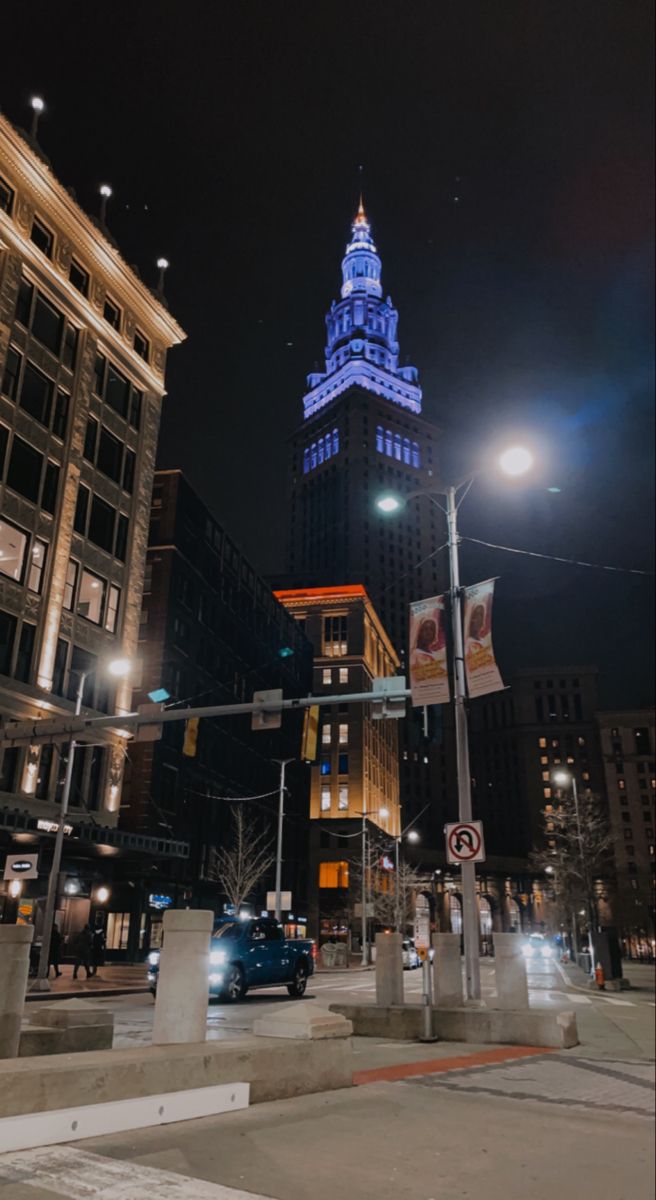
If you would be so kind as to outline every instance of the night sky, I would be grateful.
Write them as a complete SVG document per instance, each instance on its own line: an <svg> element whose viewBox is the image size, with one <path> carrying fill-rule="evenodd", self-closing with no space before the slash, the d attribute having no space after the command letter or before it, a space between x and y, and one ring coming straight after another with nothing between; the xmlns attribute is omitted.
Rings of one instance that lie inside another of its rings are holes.
<svg viewBox="0 0 656 1200"><path fill-rule="evenodd" d="M0 108L16 124L28 123L27 97L35 91L47 100L39 138L57 173L90 212L98 212L97 187L106 180L114 189L107 221L127 258L154 284L158 254L171 259L166 288L171 309L188 333L188 341L170 356L160 451L161 466L179 466L262 572L284 568L286 438L299 421L306 373L322 360L325 313L340 284L339 266L362 176L366 203L383 261L383 285L400 311L401 352L420 369L425 411L445 429L444 473L455 475L506 432L527 433L540 451L541 470L527 486L509 489L490 474L478 482L462 511L462 533L498 543L620 566L653 569L652 149L652 0L523 0L337 3L283 0L141 0L101 5L61 1L4 12ZM653 580L545 563L467 546L464 553L464 581L499 574L496 643L501 665L599 663L606 707L651 703Z"/></svg>

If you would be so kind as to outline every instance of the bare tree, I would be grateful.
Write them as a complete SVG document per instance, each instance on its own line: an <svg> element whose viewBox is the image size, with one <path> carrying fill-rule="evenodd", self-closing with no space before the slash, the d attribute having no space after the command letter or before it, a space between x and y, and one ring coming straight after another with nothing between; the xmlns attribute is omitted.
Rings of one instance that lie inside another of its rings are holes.
<svg viewBox="0 0 656 1200"><path fill-rule="evenodd" d="M252 895L258 883L274 862L273 841L264 831L258 831L256 822L245 814L242 805L235 805L232 810L233 827L231 843L215 850L210 872L221 884L230 902L237 911Z"/></svg>
<svg viewBox="0 0 656 1200"><path fill-rule="evenodd" d="M414 920L416 894L425 887L425 879L411 866L402 860L399 864L398 881L393 866L393 850L388 839L370 830L367 839L365 862L365 873L368 904L373 905L372 917L374 924L395 927L397 919L397 886L398 890L398 914L400 922L400 931L404 932L408 923ZM362 861L360 856L351 863L349 878L354 902L360 903L362 892Z"/></svg>
<svg viewBox="0 0 656 1200"><path fill-rule="evenodd" d="M553 893L556 912L560 923L576 929L577 923L575 914L585 908L589 928L597 924L597 904L596 887L599 880L608 877L612 872L612 835L606 809L600 798L591 792L586 792L578 796L578 810L571 793L563 793L554 805L542 810L544 845L534 849L530 857L531 865L549 879Z"/></svg>

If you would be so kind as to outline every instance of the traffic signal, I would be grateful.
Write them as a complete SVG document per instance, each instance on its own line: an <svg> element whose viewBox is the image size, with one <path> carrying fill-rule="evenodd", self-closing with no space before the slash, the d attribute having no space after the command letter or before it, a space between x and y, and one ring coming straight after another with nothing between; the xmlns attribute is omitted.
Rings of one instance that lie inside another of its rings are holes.
<svg viewBox="0 0 656 1200"><path fill-rule="evenodd" d="M185 722L184 740L182 754L188 757L195 757L197 753L197 746L199 726L199 718L191 718Z"/></svg>
<svg viewBox="0 0 656 1200"><path fill-rule="evenodd" d="M317 759L318 739L319 715L319 705L313 705L305 708L304 715L301 748L301 760L307 762L313 762Z"/></svg>

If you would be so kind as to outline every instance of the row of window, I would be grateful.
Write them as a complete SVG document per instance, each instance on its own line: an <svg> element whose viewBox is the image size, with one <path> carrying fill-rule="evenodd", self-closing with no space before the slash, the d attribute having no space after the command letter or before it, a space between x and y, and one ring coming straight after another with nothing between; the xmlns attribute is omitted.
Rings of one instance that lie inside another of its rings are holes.
<svg viewBox="0 0 656 1200"><path fill-rule="evenodd" d="M30 236L31 240L47 258L52 258L55 239L53 233L36 215L33 220ZM72 258L69 270L69 281L83 296L88 297L90 279L89 272L76 260ZM104 301L103 315L105 320L116 330L120 332L123 321L123 315L119 306L108 297ZM15 195L14 191L6 181L0 178L0 209L11 215L13 210ZM146 337L136 329L133 339L133 348L148 363L150 355L150 346Z"/></svg>
<svg viewBox="0 0 656 1200"><path fill-rule="evenodd" d="M8 456L9 429L0 424L0 477L4 478L8 487L35 504L40 504L41 510L54 515L56 506L60 469L59 465L51 461L17 435L13 436L11 450Z"/></svg>
<svg viewBox="0 0 656 1200"><path fill-rule="evenodd" d="M135 472L136 454L128 448L94 417L88 416L83 453L85 459L94 465L109 478L120 484L124 490L131 494L133 490Z"/></svg>
<svg viewBox="0 0 656 1200"><path fill-rule="evenodd" d="M87 486L80 484L78 491L74 523L75 531L122 562L126 562L129 523L128 518L94 493L92 499L90 490Z"/></svg>
<svg viewBox="0 0 656 1200"><path fill-rule="evenodd" d="M338 756L338 775L348 775L349 771L349 764L348 753L340 753ZM332 760L330 755L322 755L320 763L320 772L323 777L332 774Z"/></svg>
<svg viewBox="0 0 656 1200"><path fill-rule="evenodd" d="M20 282L15 316L18 321L44 346L68 368L74 371L78 343L79 331L28 279L24 278Z"/></svg>
<svg viewBox="0 0 656 1200"><path fill-rule="evenodd" d="M347 667L339 667L335 673L339 684L348 684L349 672ZM330 668L324 668L322 671L322 683L324 686L329 685L333 682L333 670Z"/></svg>
<svg viewBox="0 0 656 1200"><path fill-rule="evenodd" d="M338 741L339 745L348 745L348 723L339 723L337 730L338 736ZM321 736L322 745L331 745L332 741L332 726L327 723L322 726L322 738Z"/></svg>
<svg viewBox="0 0 656 1200"><path fill-rule="evenodd" d="M570 706L570 698L562 694L558 699L560 708L560 716L559 718L557 698L554 694L548 694L547 699L547 708L546 715L549 720L569 720L573 714L575 721L583 721L581 696L577 693L573 697L573 712ZM544 698L540 696L535 699L536 718L539 723L545 720Z"/></svg>
<svg viewBox="0 0 656 1200"><path fill-rule="evenodd" d="M61 440L65 439L70 398L67 392L60 388L56 388L54 381L49 378L14 348L9 347L1 387L2 393L15 402L46 428L50 429Z"/></svg>
<svg viewBox="0 0 656 1200"><path fill-rule="evenodd" d="M327 812L331 810L332 804L332 790L330 786L322 786L321 791L321 800L320 802L321 812ZM338 811L347 811L349 806L348 791L348 784L343 784L338 787Z"/></svg>
<svg viewBox="0 0 656 1200"><path fill-rule="evenodd" d="M376 428L376 451L418 469L421 467L421 459L419 443L383 427L379 425Z"/></svg>
<svg viewBox="0 0 656 1200"><path fill-rule="evenodd" d="M344 656L348 653L347 646L347 614L324 616L323 627L323 655L327 657L337 657Z"/></svg>
<svg viewBox="0 0 656 1200"><path fill-rule="evenodd" d="M109 584L107 580L85 568L81 568L75 560L69 559L63 602L63 607L69 611L74 611L87 620L97 625L103 625L108 632L115 633L117 628L121 591L115 584Z"/></svg>
<svg viewBox="0 0 656 1200"><path fill-rule="evenodd" d="M339 453L339 432L336 428L324 435L304 449L303 456L303 472L307 473Z"/></svg>
<svg viewBox="0 0 656 1200"><path fill-rule="evenodd" d="M140 424L143 393L123 375L118 370L102 353L97 353L94 365L94 381L93 386L95 394L106 403L135 429L139 429Z"/></svg>

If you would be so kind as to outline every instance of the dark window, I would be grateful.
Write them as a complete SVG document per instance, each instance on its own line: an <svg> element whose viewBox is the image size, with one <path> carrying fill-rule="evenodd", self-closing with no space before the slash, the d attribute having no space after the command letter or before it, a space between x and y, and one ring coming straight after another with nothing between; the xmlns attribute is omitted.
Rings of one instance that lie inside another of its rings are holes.
<svg viewBox="0 0 656 1200"><path fill-rule="evenodd" d="M14 436L7 476L7 485L32 502L37 503L43 460L43 456L20 438Z"/></svg>
<svg viewBox="0 0 656 1200"><path fill-rule="evenodd" d="M0 751L0 758L2 761L0 769L0 791L10 792L14 790L20 750L17 746L4 751L4 757Z"/></svg>
<svg viewBox="0 0 656 1200"><path fill-rule="evenodd" d="M535 702L536 710L536 717L539 723L544 720L543 698L541 696L536 698Z"/></svg>
<svg viewBox="0 0 656 1200"><path fill-rule="evenodd" d="M581 696L575 693L574 698L574 706L575 718L578 722L583 720L582 707Z"/></svg>
<svg viewBox="0 0 656 1200"><path fill-rule="evenodd" d="M98 469L118 483L121 477L122 455L122 443L102 426L101 428L97 462Z"/></svg>
<svg viewBox="0 0 656 1200"><path fill-rule="evenodd" d="M89 490L85 485L80 485L78 490L74 523L74 527L75 531L84 536L86 532L86 527L89 502Z"/></svg>
<svg viewBox="0 0 656 1200"><path fill-rule="evenodd" d="M16 310L16 319L25 326L28 327L31 306L34 289L32 283L28 280L24 278L20 282Z"/></svg>
<svg viewBox="0 0 656 1200"><path fill-rule="evenodd" d="M36 246L45 254L50 258L52 251L54 238L52 233L35 217L33 221L31 232L31 239Z"/></svg>
<svg viewBox="0 0 656 1200"><path fill-rule="evenodd" d="M644 754L648 753L650 748L649 735L649 729L646 727L641 727L633 729L636 752Z"/></svg>
<svg viewBox="0 0 656 1200"><path fill-rule="evenodd" d="M133 490L134 484L136 454L132 451L126 448L125 454L123 472L123 485L124 490L131 494Z"/></svg>
<svg viewBox="0 0 656 1200"><path fill-rule="evenodd" d="M134 337L134 350L147 362L149 358L149 344L147 340L143 335L136 331Z"/></svg>
<svg viewBox="0 0 656 1200"><path fill-rule="evenodd" d="M104 398L106 402L122 417L127 417L128 412L129 396L130 387L127 379L120 374L111 363L108 365Z"/></svg>
<svg viewBox="0 0 656 1200"><path fill-rule="evenodd" d="M17 620L13 615L0 611L0 674L9 675L13 646L15 637Z"/></svg>
<svg viewBox="0 0 656 1200"><path fill-rule="evenodd" d="M51 773L54 749L54 745L44 745L41 750L35 794L36 798L44 800L47 799L49 782Z"/></svg>
<svg viewBox="0 0 656 1200"><path fill-rule="evenodd" d="M90 416L87 421L83 454L85 459L91 463L95 462L96 449L99 424L97 420Z"/></svg>
<svg viewBox="0 0 656 1200"><path fill-rule="evenodd" d="M35 368L31 363L27 361L24 371L19 403L21 407L45 426L49 426L53 391L53 382Z"/></svg>
<svg viewBox="0 0 656 1200"><path fill-rule="evenodd" d="M125 563L127 552L128 528L129 524L128 519L125 515L119 514L117 525L116 543L115 552L115 557Z"/></svg>
<svg viewBox="0 0 656 1200"><path fill-rule="evenodd" d="M73 286L86 297L88 295L89 279L89 274L72 258L69 273L69 279Z"/></svg>
<svg viewBox="0 0 656 1200"><path fill-rule="evenodd" d="M338 772L340 775L344 775L348 774L349 767L348 764L348 754L340 754L338 761Z"/></svg>
<svg viewBox="0 0 656 1200"><path fill-rule="evenodd" d="M131 393L129 422L132 427L138 430L140 426L142 399L142 393L137 389L133 387Z"/></svg>
<svg viewBox="0 0 656 1200"><path fill-rule="evenodd" d="M60 638L57 642L53 672L52 690L54 694L60 696L64 695L65 672L68 644L65 640Z"/></svg>
<svg viewBox="0 0 656 1200"><path fill-rule="evenodd" d="M14 672L14 676L17 680L28 683L30 680L30 672L34 647L36 626L24 622L22 626L15 668Z"/></svg>
<svg viewBox="0 0 656 1200"><path fill-rule="evenodd" d="M36 338L54 354L58 355L60 350L64 321L63 314L48 302L37 291L37 296L31 326L32 335Z"/></svg>
<svg viewBox="0 0 656 1200"><path fill-rule="evenodd" d="M12 211L14 198L15 193L11 187L0 177L0 210L4 211L10 215Z"/></svg>
<svg viewBox="0 0 656 1200"><path fill-rule="evenodd" d="M4 425L0 425L0 477L3 476L6 451L8 442L9 431Z"/></svg>
<svg viewBox="0 0 656 1200"><path fill-rule="evenodd" d="M101 548L111 553L114 539L114 530L116 513L115 509L95 494L92 500L88 534L89 539Z"/></svg>
<svg viewBox="0 0 656 1200"><path fill-rule="evenodd" d="M58 484L60 469L58 465L48 460L46 467L41 506L47 512L54 514L57 500Z"/></svg>
<svg viewBox="0 0 656 1200"><path fill-rule="evenodd" d="M119 307L110 300L105 299L103 314L105 319L111 326L117 330L121 329L120 328L121 313Z"/></svg>
<svg viewBox="0 0 656 1200"><path fill-rule="evenodd" d="M103 394L105 376L106 360L102 354L97 354L95 359L94 368L94 392L101 398Z"/></svg>
<svg viewBox="0 0 656 1200"><path fill-rule="evenodd" d="M2 383L2 392L6 395L13 401L15 401L17 392L18 380L21 362L21 356L12 346L8 350L7 355Z"/></svg>
<svg viewBox="0 0 656 1200"><path fill-rule="evenodd" d="M78 331L76 327L69 323L66 327L64 342L61 356L63 365L69 369L74 371L77 352L78 338Z"/></svg>
<svg viewBox="0 0 656 1200"><path fill-rule="evenodd" d="M57 393L54 418L52 426L53 433L61 439L65 439L68 413L68 409L70 396L60 388Z"/></svg>

